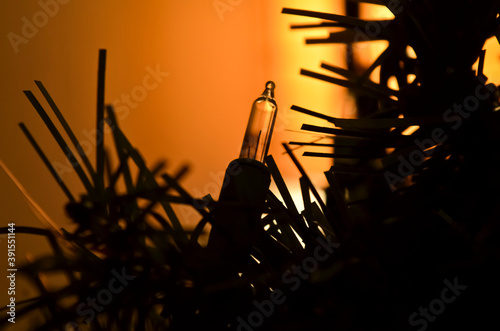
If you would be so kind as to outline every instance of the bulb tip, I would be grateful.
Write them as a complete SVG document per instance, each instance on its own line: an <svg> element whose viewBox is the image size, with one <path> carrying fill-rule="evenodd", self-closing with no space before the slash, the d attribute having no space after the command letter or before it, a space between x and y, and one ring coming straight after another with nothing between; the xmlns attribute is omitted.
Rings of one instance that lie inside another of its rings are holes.
<svg viewBox="0 0 500 331"><path fill-rule="evenodd" d="M272 81L268 81L266 84L266 89L274 90L275 86L275 83Z"/></svg>

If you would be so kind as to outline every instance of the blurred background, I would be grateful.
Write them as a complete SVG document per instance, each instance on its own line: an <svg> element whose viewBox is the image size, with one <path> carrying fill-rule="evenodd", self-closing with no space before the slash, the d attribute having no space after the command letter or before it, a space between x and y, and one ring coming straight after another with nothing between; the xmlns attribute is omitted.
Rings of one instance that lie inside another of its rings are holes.
<svg viewBox="0 0 500 331"><path fill-rule="evenodd" d="M105 100L115 106L121 127L132 143L152 167L157 161L166 161L166 171L172 174L185 164L190 165L190 171L181 182L188 191L199 197L210 194L217 199L225 169L231 160L238 157L252 102L262 93L266 80L273 80L276 84L275 96L279 107L275 131L270 149L292 190L298 187L298 172L280 144L292 140L310 140L309 134L297 133L302 123L325 124L290 110L292 104L337 116L353 111L345 89L299 75L300 68L317 69L322 61L343 65L345 48L328 45L305 46L305 37L328 37L328 30L290 30L292 23L307 23L308 19L281 14L282 7L287 7L339 13L344 13L344 1L310 1L306 8L298 1L229 1L199 0L186 2L162 1L128 4L118 1L43 1L7 2L0 3L2 69L0 158L33 199L58 226L67 227L70 223L63 209L66 198L18 126L22 121L31 132L74 195L82 194L85 190L70 165L23 92L31 89L50 115L51 111L34 82L41 80L68 121L90 160L95 160L95 123L98 53L101 48L107 49L106 87ZM4 171L0 171L2 223L13 221L18 225L43 226L21 193ZM330 166L330 160L300 158L319 188L326 183L323 174ZM178 212L186 223L196 222L197 216L188 209ZM111 135L106 134L108 149L113 150ZM20 236L17 243L24 246L28 239Z"/></svg>
<svg viewBox="0 0 500 331"><path fill-rule="evenodd" d="M70 227L70 222L63 210L66 198L19 128L18 122L25 123L74 195L78 196L85 189L22 91L31 90L40 100L44 99L33 80L41 80L66 118L90 159L95 160L95 126L98 50L107 49L106 89L105 100L115 106L122 129L150 166L161 160L166 161L166 171L172 174L187 163L191 170L180 183L193 195L199 197L210 194L217 199L225 169L230 161L238 157L252 102L264 90L265 81L272 80L276 83L275 97L279 107L275 130L270 150L291 190L299 193L299 174L280 144L291 140L312 141L311 135L298 132L302 123L324 125L328 123L290 111L293 104L333 116L356 117L354 103L346 89L298 75L301 68L319 71L321 61L347 68L346 46L325 44L305 45L305 38L327 38L331 29L290 29L291 24L315 22L319 20L281 14L282 7L286 7L342 14L347 13L345 0L278 1L212 0L127 2L115 0L102 1L42 0L16 2L3 0L0 4L1 63L0 159L31 197L59 227ZM13 221L18 226L44 226L18 187L4 171L0 170L0 206L2 227ZM302 150L297 150L296 154L318 189L327 185L323 174L331 165L331 159L301 158ZM47 250L43 240L24 235L17 235L17 256L19 262ZM356 47L356 60L360 68L368 66L384 49L384 43L372 43ZM492 79L498 70L498 42L489 40L485 73ZM384 6L362 5L358 14L363 18L391 18L391 14ZM179 215L189 229L198 219L192 210L179 208ZM6 236L0 238L0 255L5 262ZM1 267L0 273L3 282L5 269ZM376 80L376 70L371 79Z"/></svg>

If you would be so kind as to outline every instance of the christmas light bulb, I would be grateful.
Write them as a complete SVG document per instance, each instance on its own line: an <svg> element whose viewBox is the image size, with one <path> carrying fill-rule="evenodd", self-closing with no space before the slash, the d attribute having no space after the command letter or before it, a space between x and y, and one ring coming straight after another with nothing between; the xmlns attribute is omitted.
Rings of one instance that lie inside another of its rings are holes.
<svg viewBox="0 0 500 331"><path fill-rule="evenodd" d="M274 99L274 92L275 84L271 80L266 83L265 89L261 96L253 102L249 120L247 126L240 154L240 158L253 159L262 162L267 155L271 139L277 113L277 105Z"/></svg>

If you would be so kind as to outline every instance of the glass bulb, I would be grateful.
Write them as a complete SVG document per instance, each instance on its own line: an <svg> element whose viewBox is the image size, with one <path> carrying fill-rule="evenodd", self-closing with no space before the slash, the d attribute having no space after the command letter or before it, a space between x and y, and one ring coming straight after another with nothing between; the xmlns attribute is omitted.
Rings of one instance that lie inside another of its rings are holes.
<svg viewBox="0 0 500 331"><path fill-rule="evenodd" d="M253 102L249 120L247 126L240 154L240 158L247 158L256 160L262 162L267 155L271 139L277 113L277 105L274 99L274 92L275 84L271 80L266 83L265 89L261 96Z"/></svg>

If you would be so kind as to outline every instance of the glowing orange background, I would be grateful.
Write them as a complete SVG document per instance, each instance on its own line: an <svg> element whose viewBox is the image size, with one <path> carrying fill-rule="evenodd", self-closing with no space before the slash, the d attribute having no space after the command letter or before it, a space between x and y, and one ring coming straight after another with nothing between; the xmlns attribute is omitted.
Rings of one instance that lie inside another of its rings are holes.
<svg viewBox="0 0 500 331"><path fill-rule="evenodd" d="M319 123L289 110L292 104L339 116L344 106L343 89L300 76L299 68L317 69L322 60L334 63L342 62L342 49L329 46L305 46L305 36L327 36L327 31L290 31L290 24L309 21L302 18L280 14L282 6L342 13L342 6L328 1L312 1L305 6L304 1L216 1L212 0L125 2L116 0L106 1L60 1L64 3L50 1L0 2L1 68L0 158L32 197L58 226L69 227L70 223L63 210L66 198L18 127L18 122L24 122L51 161L67 166L64 156L22 91L32 90L55 121L33 80L41 80L63 113L79 140L91 146L89 158L95 160L95 147L88 135L95 127L98 49L107 48L106 102L122 108L119 114L121 127L151 166L158 160L167 160L167 172L174 173L183 164L191 164L191 171L181 184L196 197L210 193L217 198L221 183L221 175L230 161L238 156L252 103L262 91L267 80L275 80L279 115L270 151L291 187L298 186L298 173L287 156L282 156L282 143L294 138L288 130L298 130L303 122ZM2 227L12 221L18 226L43 226L19 190L4 172L0 170L0 206ZM147 67L169 73L157 85L125 110L121 95L139 91L148 72ZM25 261L27 253L37 255L50 251L42 238L17 234L17 262ZM323 172L329 168L330 160L301 160L319 186L324 185ZM82 194L83 188L74 172L66 172L61 176L75 196ZM177 210L187 224L195 222L197 218L182 208ZM5 261L5 240L1 242L0 258ZM18 298L28 296L28 289L19 289ZM30 31L26 21L38 24ZM13 43L12 38L25 38L19 44ZM41 3L59 4L44 9ZM214 6L221 3L228 5L219 10ZM303 135L299 134L293 139L302 141Z"/></svg>
<svg viewBox="0 0 500 331"><path fill-rule="evenodd" d="M279 115L270 151L292 189L297 191L299 174L287 156L283 156L282 142L311 139L303 134L286 131L299 129L302 123L326 125L326 123L292 112L289 107L294 104L334 116L353 115L352 103L342 88L299 75L300 68L320 71L319 66L322 61L344 67L344 47L325 45L304 46L305 37L326 37L328 32L324 30L290 31L290 23L318 22L280 13L283 6L343 14L343 1L192 0L188 1L77 1L65 0L45 23L39 20L38 31L15 49L9 39L10 32L22 36L23 20L43 19L41 3L55 3L43 1L0 2L1 67L0 158L7 165L33 198L59 226L67 226L69 222L63 211L65 197L18 127L18 122L25 123L51 160L65 164L65 157L22 92L29 88L42 100L33 80L42 80L80 140L90 141L85 133L94 130L97 81L97 55L100 48L107 48L106 103L125 104L115 101L142 85L149 67L169 74L135 106L120 113L121 127L151 166L158 160L168 160L167 171L173 173L184 163L192 164L191 171L182 183L186 189L196 195L211 193L216 199L221 182L220 176L229 162L238 156L252 101L262 92L266 80L275 80ZM0 171L0 207L2 226L13 220L18 225L42 226L18 189L4 173ZM319 188L326 184L322 174L330 167L330 160L308 159L301 157L301 161ZM64 173L62 177L76 196L84 191L74 173ZM26 251L32 250L37 239L18 235L18 258ZM368 6L362 13L365 17L387 15ZM367 56L373 58L380 49L367 49ZM487 59L486 68L497 58L490 55ZM213 6L221 3L227 6L219 11ZM181 211L187 222L192 222L191 216ZM6 250L1 242L1 255ZM95 160L93 150L89 157Z"/></svg>
<svg viewBox="0 0 500 331"><path fill-rule="evenodd" d="M302 18L280 14L282 7L305 8L301 1L223 1L228 7L217 10L213 0L181 1L156 1L128 4L115 0L103 2L70 1L58 5L57 13L44 23L41 6L36 0L22 5L3 1L0 7L4 17L1 24L2 32L2 99L0 157L49 216L63 227L68 223L61 206L67 201L19 129L18 122L25 122L50 159L67 168L64 157L22 91L29 88L42 100L33 80L42 80L72 127L79 140L91 143L88 135L95 127L95 116L98 48L107 48L106 102L123 108L119 115L122 128L150 165L161 159L167 160L167 171L174 172L184 163L190 164L192 170L182 183L192 193L217 195L220 182L216 179L232 159L237 157L253 100L261 93L267 80L275 80L279 115L270 152L274 155L285 176L298 181L298 174L287 157L279 156L283 151L280 143L292 139L286 129L298 130L303 122L313 123L312 119L292 112L289 108L293 104L336 115L340 114L344 105L341 88L299 76L300 67L316 69L322 60L335 64L342 60L342 49L329 46L304 46L305 36L323 36L327 31L290 31L290 23L308 21ZM4 218L16 221L18 225L39 223L31 212L18 190L2 172L0 176L2 187L2 210ZM139 94L128 106L120 99L122 94L138 93L149 67L169 74L143 97ZM23 18L40 25L35 35L14 47L8 36L11 32L23 37ZM303 164L322 185L322 171L328 170L329 160L304 160ZM307 3L307 9L342 12L341 5L334 6L330 0ZM62 176L74 194L84 191L75 174L63 171ZM89 158L95 159L93 141ZM304 139L300 134L294 139Z"/></svg>

